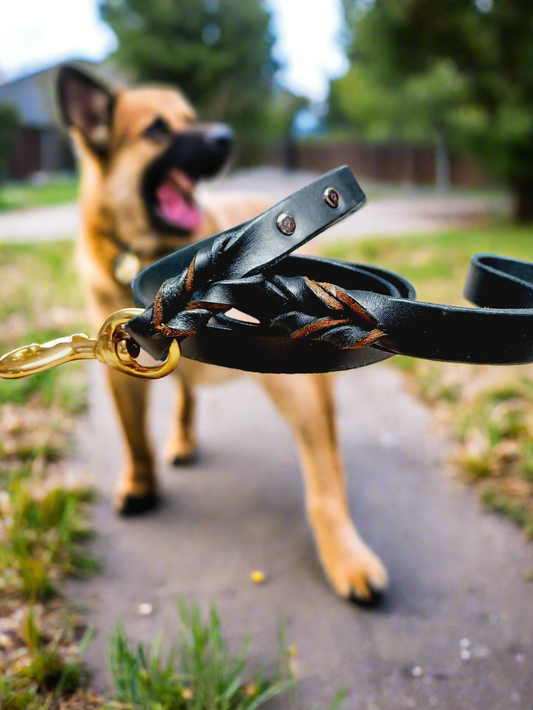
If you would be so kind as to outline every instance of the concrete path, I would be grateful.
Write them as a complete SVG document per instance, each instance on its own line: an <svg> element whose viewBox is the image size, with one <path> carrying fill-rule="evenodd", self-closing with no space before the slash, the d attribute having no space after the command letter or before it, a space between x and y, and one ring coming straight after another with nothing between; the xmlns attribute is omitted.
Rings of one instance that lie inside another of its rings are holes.
<svg viewBox="0 0 533 710"><path fill-rule="evenodd" d="M379 193L377 200L372 198L372 186L370 186L370 199L367 205L359 212L328 231L320 238L331 240L377 236L396 236L406 234L423 234L455 226L469 226L482 220L495 209L494 200L486 197L456 196L435 197L433 193L391 190ZM67 204L0 213L0 241L37 242L72 238L77 232L80 225L77 205ZM207 194L239 193L248 196L260 197L273 204L317 178L318 174L301 171L289 174L273 167L240 171L201 189Z"/></svg>
<svg viewBox="0 0 533 710"><path fill-rule="evenodd" d="M69 593L91 608L90 619L99 631L87 654L99 686L106 686L105 639L118 618L133 638L151 642L158 631L176 640L176 597L195 599L204 607L216 602L232 643L252 633L254 662L267 663L275 659L279 619L285 616L289 640L297 646L300 686L293 709L326 708L339 687L349 692L346 710L394 710L404 708L459 710L530 710L533 706L533 587L524 577L533 567L533 549L506 520L481 512L475 494L449 482L438 467L446 447L428 431L429 413L403 390L400 375L384 364L341 375L337 380L341 445L347 465L350 502L360 531L387 563L393 585L381 611L364 611L336 598L323 580L305 520L295 446L288 431L257 384L245 378L201 392L199 412L201 459L195 467L177 470L160 463L165 498L162 508L141 520L116 519L111 510L112 493L121 456L113 413L102 384L102 367L96 363L91 370L92 407L80 444L83 464L92 474L101 494L95 513L99 550L106 572L88 583L74 584ZM155 384L151 421L159 451L163 446L169 426L172 388L166 380ZM269 573L269 584L255 586L248 579L253 568ZM140 617L137 607L145 601L154 605L153 616ZM287 710L287 702L270 707Z"/></svg>
<svg viewBox="0 0 533 710"><path fill-rule="evenodd" d="M0 212L0 241L7 242L41 242L71 239L76 235L79 229L79 217L77 204L66 204L62 205L45 206L22 210L17 210L5 212Z"/></svg>

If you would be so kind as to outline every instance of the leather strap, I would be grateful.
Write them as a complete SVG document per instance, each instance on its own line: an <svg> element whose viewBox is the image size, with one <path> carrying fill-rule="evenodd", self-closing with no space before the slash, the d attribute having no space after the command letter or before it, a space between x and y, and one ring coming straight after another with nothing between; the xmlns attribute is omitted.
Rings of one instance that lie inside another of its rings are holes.
<svg viewBox="0 0 533 710"><path fill-rule="evenodd" d="M174 337L180 341L183 356L204 362L256 372L320 372L361 367L399 353L427 359L477 363L507 364L533 362L533 263L483 254L472 258L464 296L484 310L415 302L415 290L406 278L380 268L322 258L288 256L292 251L363 205L366 197L348 168L342 167L327 174L250 221L221 234L183 248L142 270L132 285L137 303L147 309L124 327L138 344L158 359L164 358ZM224 314L234 307L256 318L258 323L242 322Z"/></svg>

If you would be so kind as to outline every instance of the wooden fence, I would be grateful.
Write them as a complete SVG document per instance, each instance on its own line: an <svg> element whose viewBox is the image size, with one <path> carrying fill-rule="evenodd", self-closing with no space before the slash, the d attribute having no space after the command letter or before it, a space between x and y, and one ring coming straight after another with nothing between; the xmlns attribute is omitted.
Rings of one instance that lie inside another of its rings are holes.
<svg viewBox="0 0 533 710"><path fill-rule="evenodd" d="M352 142L335 143L324 141L308 141L295 143L282 147L264 149L258 162L267 165L282 166L294 169L303 169L323 173L342 164L348 164L356 175L370 180L418 185L430 185L436 182L436 151L430 148L423 148L402 144L368 144ZM451 155L449 161L449 169L450 183L455 186L472 187L484 186L491 183L490 176L468 157Z"/></svg>

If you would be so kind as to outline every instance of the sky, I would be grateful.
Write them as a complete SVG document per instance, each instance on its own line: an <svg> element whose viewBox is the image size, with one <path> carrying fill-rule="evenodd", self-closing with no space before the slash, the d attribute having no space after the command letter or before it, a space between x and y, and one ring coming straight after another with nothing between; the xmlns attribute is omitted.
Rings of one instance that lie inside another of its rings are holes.
<svg viewBox="0 0 533 710"><path fill-rule="evenodd" d="M8 79L71 58L102 59L117 45L112 31L98 18L97 0L0 0L0 79ZM274 32L279 37L275 48L276 58L287 64L279 77L281 83L293 91L307 96L315 101L323 101L327 96L328 77L341 75L346 69L346 61L338 44L337 39L341 26L340 0L264 0L273 12Z"/></svg>

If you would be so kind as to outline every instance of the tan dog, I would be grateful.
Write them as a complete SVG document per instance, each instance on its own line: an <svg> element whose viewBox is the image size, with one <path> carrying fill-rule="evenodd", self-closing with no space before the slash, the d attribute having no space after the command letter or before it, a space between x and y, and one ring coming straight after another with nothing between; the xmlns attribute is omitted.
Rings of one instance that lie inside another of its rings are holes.
<svg viewBox="0 0 533 710"><path fill-rule="evenodd" d="M227 200L198 207L193 196L197 180L214 175L227 160L231 143L229 130L219 124L197 125L195 111L177 90L157 87L128 89L116 93L70 66L60 71L58 86L61 109L75 143L81 167L81 210L83 224L79 242L79 260L90 306L96 325L113 310L133 305L130 288L124 282L137 259L142 266L188 242L209 236L249 219L261 211L258 205ZM388 580L383 564L361 539L349 516L342 463L336 437L335 417L330 380L325 375L257 375L256 377L293 429L300 451L305 483L307 510L323 569L338 595L365 603L376 601ZM118 485L118 510L125 514L141 512L154 505L158 497L154 458L146 430L147 383L105 368L122 425L126 460ZM193 457L196 446L194 423L194 387L198 382L211 383L235 373L183 359L177 370L177 404L174 419L174 431L168 446L168 459L178 465Z"/></svg>

